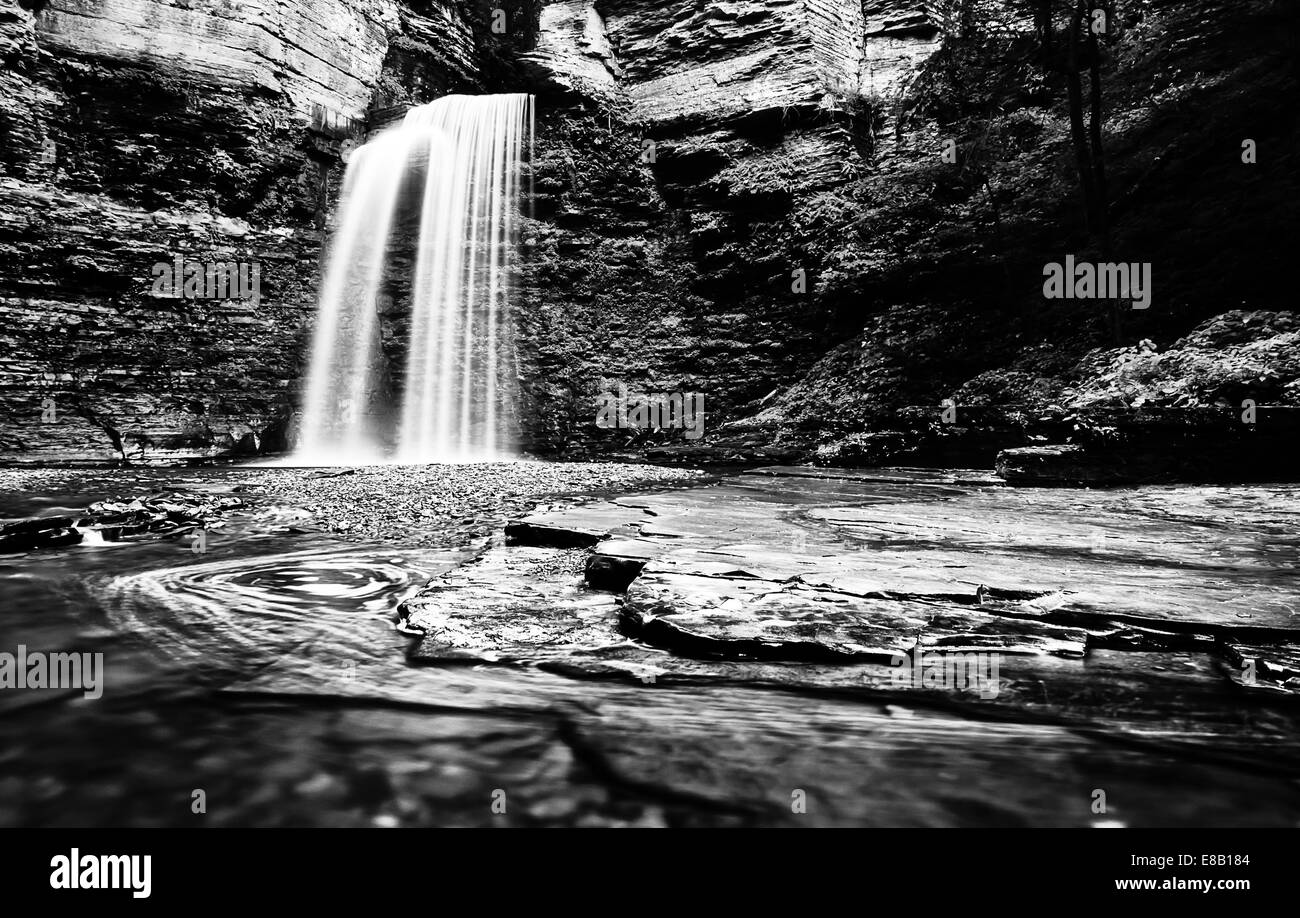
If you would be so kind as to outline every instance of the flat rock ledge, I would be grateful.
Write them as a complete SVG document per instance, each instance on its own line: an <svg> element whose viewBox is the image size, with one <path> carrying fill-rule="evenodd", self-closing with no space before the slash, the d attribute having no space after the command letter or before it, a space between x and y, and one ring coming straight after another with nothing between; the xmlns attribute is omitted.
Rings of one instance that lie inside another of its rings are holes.
<svg viewBox="0 0 1300 918"><path fill-rule="evenodd" d="M399 624L414 636L408 658L414 665L493 665L532 668L576 678L640 681L647 690L721 684L858 700L898 711L927 708L1026 723L1057 723L1102 736L1252 763L1262 742L1285 768L1300 765L1300 662L1294 567L1300 555L1300 487L1163 487L1099 490L1007 487L984 472L773 467L686 488L620 497L520 518L508 526L509 539L444 575L402 605ZM932 678L950 660L999 661L973 683Z"/></svg>
<svg viewBox="0 0 1300 918"><path fill-rule="evenodd" d="M1034 486L1085 486L1102 487L1154 483L1174 478L1178 467L1172 457L1159 454L1146 455L1112 451L1100 451L1073 444L1013 448L1003 450L997 455L995 467L998 475L1010 484Z"/></svg>
<svg viewBox="0 0 1300 918"><path fill-rule="evenodd" d="M676 571L655 566L644 569L628 587L622 613L635 632L652 644L695 654L800 661L849 662L856 660L891 660L919 648L960 652L991 651L1012 654L1048 653L1082 658L1087 647L1088 631L1027 619L1004 618L981 611L974 590L968 596L909 594L871 591L864 594L803 582L797 577L787 581L763 579L744 572Z"/></svg>

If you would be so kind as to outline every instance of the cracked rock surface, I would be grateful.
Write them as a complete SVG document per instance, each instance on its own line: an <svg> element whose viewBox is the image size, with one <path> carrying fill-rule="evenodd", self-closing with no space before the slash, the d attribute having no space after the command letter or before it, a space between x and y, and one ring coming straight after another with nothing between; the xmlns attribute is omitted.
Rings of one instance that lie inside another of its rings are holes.
<svg viewBox="0 0 1300 918"><path fill-rule="evenodd" d="M847 718L843 704L873 723L871 741L850 749L819 733L802 743L842 779L866 756L883 756L902 772L917 773L902 761L929 744L1009 771L995 780L966 762L955 770L978 787L993 783L1016 799L1005 807L959 791L908 807L862 789L871 804L856 810L834 791L835 820L957 825L979 816L1014 825L1021 807L1052 809L1042 780L1009 792L1010 751L1017 749L1068 784L1081 756L1187 758L1190 770L1243 767L1264 784L1299 762L1295 707L1295 575L1300 494L1295 488L1152 488L1106 491L1016 489L978 472L769 468L723 478L707 486L622 497L515 520L510 540L440 578L404 604L405 625L418 633L410 660L434 667L468 661L602 680L637 681L650 696L635 710L581 718L625 780L666 785L747 812L746 782L762 782L727 750L738 738L711 724L728 691L759 692L796 733L815 721L783 710L783 697L811 711L822 699ZM933 679L935 662L976 653L997 654L999 669L966 686ZM665 710L703 692L705 716L676 720ZM674 746L650 776L645 742ZM689 764L681 761L682 743L699 745ZM781 805L767 798L759 808L770 817ZM1174 808L1172 788L1152 792ZM1084 815L1053 824L1088 824Z"/></svg>
<svg viewBox="0 0 1300 918"><path fill-rule="evenodd" d="M293 501L393 515L393 499L354 500L401 478L403 499L433 498L448 480L491 470L459 466L416 479L403 467L343 474L259 469L144 476L141 503L179 503L180 488L242 495L202 555L167 538L104 540L0 556L9 631L28 645L105 651L107 689L100 703L42 693L0 693L0 825L112 824L179 825L193 815L173 804L197 785L228 801L210 819L217 825L1056 826L1294 826L1300 818L1297 668L1292 613L1296 488L1147 488L1101 492L1007 488L985 473L774 469L655 482L636 467L566 500L531 475L546 503L520 518L515 500L474 492L496 535L488 541L366 539L291 525ZM42 496L39 476L21 470L11 504L53 532L90 498L130 492L120 473ZM459 511L418 525L460 533ZM580 484L600 470L582 466L552 471ZM1108 813L1092 812L1094 789L1107 791Z"/></svg>

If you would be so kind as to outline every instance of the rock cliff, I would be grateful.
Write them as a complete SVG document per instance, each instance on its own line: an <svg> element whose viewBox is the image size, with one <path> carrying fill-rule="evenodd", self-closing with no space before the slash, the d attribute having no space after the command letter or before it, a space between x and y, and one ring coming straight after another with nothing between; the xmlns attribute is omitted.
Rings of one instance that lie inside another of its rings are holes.
<svg viewBox="0 0 1300 918"><path fill-rule="evenodd" d="M824 260L809 242L821 230L829 195L867 171L888 122L882 99L905 83L916 62L935 49L937 31L913 4L825 0L648 3L632 0L552 3L542 7L538 45L525 58L543 99L536 173L537 203L528 303L522 319L530 443L534 449L567 454L652 447L681 433L601 430L594 423L598 392L621 381L633 392L700 392L712 424L792 379L821 347L825 326L813 289Z"/></svg>
<svg viewBox="0 0 1300 918"><path fill-rule="evenodd" d="M301 378L324 234L341 172L340 143L361 136L376 112L449 91L479 89L479 53L473 28L455 4L436 2L410 7L388 0L310 0L300 3L193 3L162 0L61 0L20 4L3 0L0 9L0 331L0 455L18 460L148 460L282 449ZM153 266L184 263L258 266L258 298L181 298L158 295Z"/></svg>
<svg viewBox="0 0 1300 918"><path fill-rule="evenodd" d="M1286 257L1297 239L1285 202L1300 196L1292 99L1298 73L1285 39L1299 29L1296 8L1274 0L1134 0L1117 13L1101 71L1112 212L1107 244L1118 258L1154 264L1158 295L1150 310L1117 316L1090 304L1043 302L1041 266L1065 253L1101 256L1078 201L1063 73L1042 65L1034 27L1005 5L937 0L314 0L290 5L169 0L0 0L0 455L7 459L155 459L278 451L292 438L322 256L347 144L397 119L409 107L451 92L536 92L537 128L516 313L524 447L537 454L576 457L667 449L683 456L819 456L828 461L872 461L927 453L945 397L988 416L967 433L975 446L932 455L982 461L1030 435L1007 411L1058 409L1050 424L1069 424L1071 392L1098 388L1097 374L1140 342L1167 349L1228 310L1289 311ZM708 423L702 444L673 431L607 431L594 423L601 391L703 393ZM151 271L176 260L259 265L258 300L159 296ZM398 365L406 322L400 293L384 309L387 348ZM1262 402L1294 404L1296 384L1271 362ZM1243 137L1263 151L1249 168L1240 159ZM1207 351L1185 366L1205 368L1219 358Z"/></svg>

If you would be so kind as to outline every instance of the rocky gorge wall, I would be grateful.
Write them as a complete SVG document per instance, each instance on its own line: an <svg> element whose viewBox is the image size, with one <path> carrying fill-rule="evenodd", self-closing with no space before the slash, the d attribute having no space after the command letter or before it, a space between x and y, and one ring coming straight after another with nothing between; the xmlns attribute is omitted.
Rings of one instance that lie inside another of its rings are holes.
<svg viewBox="0 0 1300 918"><path fill-rule="evenodd" d="M1296 195L1296 118L1278 117L1298 80L1285 37L1295 31L1295 10L1273 0L1133 0L1119 19L1104 73L1116 251L1155 264L1161 296L1114 333L1092 305L1042 303L1043 261L1089 250L1077 201L1060 76L1034 70L1033 25L1004 15L992 34L972 36L944 18L955 3L906 0L323 0L285 5L149 0L0 0L0 459L152 459L280 451L292 440L323 252L346 146L446 92L535 92L538 102L530 216L523 221L521 281L515 299L523 447L546 456L816 457L826 462L925 461L990 463L997 449L1034 441L1026 411L1055 431L1071 428L1076 390L1105 390L1106 367L1179 346L1205 322L1237 314L1267 337L1234 353L1201 349L1194 365L1218 380L1230 356L1232 385L1177 383L1169 407L1215 406L1248 390L1272 405L1298 401L1286 349L1285 255L1296 235L1283 203ZM702 393L707 417L703 442L677 431L605 430L595 424L600 394L623 384L630 393ZM180 255L196 261L255 261L261 265L260 301L175 299L152 294L150 267ZM396 389L407 322L405 294L395 287L380 308ZM1144 379L1103 399L1108 409L1165 404ZM1240 168L1240 137L1253 136L1268 153L1253 171ZM940 425L941 400L960 403L971 425ZM939 156L947 139L964 151L955 166Z"/></svg>
<svg viewBox="0 0 1300 918"><path fill-rule="evenodd" d="M625 450L636 453L670 442L687 455L702 452L678 431L611 431L595 426L599 393L622 383L630 393L702 393L710 430L795 378L824 348L826 323L817 306L816 279L824 260L811 243L820 231L829 194L865 172L888 124L878 99L906 81L914 63L938 47L937 31L912 3L847 0L774 0L652 3L635 0L575 0L543 6L536 48L522 56L541 98L536 176L537 191L525 310L521 314L528 441L538 451L570 455Z"/></svg>
<svg viewBox="0 0 1300 918"><path fill-rule="evenodd" d="M169 2L165 0L0 0L0 381L0 456L13 460L143 460L283 450L304 367L323 241L342 169L340 144L362 136L373 113L451 91L481 91L476 27L454 3L401 4L390 0L306 0L294 3ZM179 258L186 262L255 264L261 269L258 299L157 296L152 268Z"/></svg>
<svg viewBox="0 0 1300 918"><path fill-rule="evenodd" d="M1274 0L1139 0L1114 6L1099 76L1112 220L1105 244L1088 232L1079 200L1062 59L1044 65L1033 22L1009 4L932 2L644 3L597 0L548 5L550 32L526 60L550 74L552 128L537 162L542 199L529 353L538 364L524 379L537 413L532 443L564 453L617 450L721 458L809 458L834 464L931 463L991 466L1000 449L1101 431L1141 452L1238 454L1213 465L1277 474L1296 434L1300 379L1284 331L1294 308L1285 266L1298 232L1278 202L1300 199L1295 96L1300 9ZM1042 297L1043 267L1066 256L1150 264L1157 294L1149 309L1116 315L1094 302L1051 302ZM603 379L623 380L631 391L705 392L709 434L702 446L673 433L599 430L591 421ZM1225 342L1183 360L1182 347L1239 326L1255 330L1243 349ZM1182 378L1153 380L1137 369L1153 353L1187 370ZM1273 407L1265 424L1244 426L1245 400ZM1246 137L1270 155L1247 164L1241 153ZM965 5L971 22L950 21ZM798 269L807 289L791 289Z"/></svg>
<svg viewBox="0 0 1300 918"><path fill-rule="evenodd" d="M321 0L293 5L166 2L162 0L2 1L4 70L0 153L0 453L10 460L146 460L282 450L291 438L309 339L320 259L342 168L340 145L398 117L406 107L452 91L534 90L539 96L534 217L525 235L527 268L518 311L524 444L537 452L578 454L646 444L594 427L595 394L606 379L640 390L701 391L712 416L764 394L806 362L818 330L791 289L793 271L804 266L789 227L798 199L839 182L865 142L857 99L867 26L858 0L774 0L734 3L506 3L508 32L491 31L494 4L379 0ZM184 261L258 263L259 301L164 298L153 293L152 265ZM396 353L405 324L398 298L383 325Z"/></svg>

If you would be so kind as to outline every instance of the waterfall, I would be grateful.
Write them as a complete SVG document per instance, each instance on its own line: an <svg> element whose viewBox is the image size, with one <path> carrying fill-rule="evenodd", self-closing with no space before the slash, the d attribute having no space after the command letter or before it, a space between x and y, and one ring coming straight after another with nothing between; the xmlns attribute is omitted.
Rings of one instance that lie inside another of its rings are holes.
<svg viewBox="0 0 1300 918"><path fill-rule="evenodd" d="M533 107L530 95L448 96L409 111L402 122L356 150L347 165L335 232L326 263L296 459L308 464L355 464L392 460L412 463L503 458L513 451L515 362L510 305L525 143L531 156ZM393 334L383 326L400 326L404 313L386 307L409 295L405 361L390 360ZM394 410L395 374L400 368L400 398Z"/></svg>

